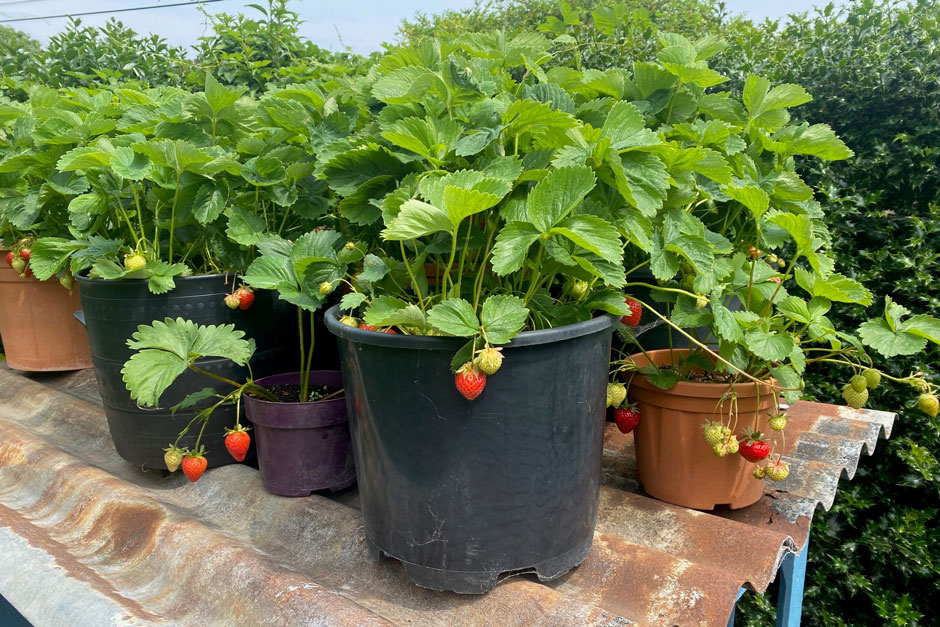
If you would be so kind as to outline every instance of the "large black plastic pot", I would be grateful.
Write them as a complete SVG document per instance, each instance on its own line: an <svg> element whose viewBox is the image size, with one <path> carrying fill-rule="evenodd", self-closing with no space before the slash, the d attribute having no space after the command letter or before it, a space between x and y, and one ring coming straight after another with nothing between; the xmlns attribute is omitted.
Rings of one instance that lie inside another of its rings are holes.
<svg viewBox="0 0 940 627"><path fill-rule="evenodd" d="M489 377L483 394L469 402L456 391L449 363L464 339L394 335L360 330L339 324L336 306L325 313L327 328L338 337L366 534L375 559L384 554L402 561L410 578L421 587L465 593L484 593L495 585L501 573L534 570L541 580L555 579L580 563L590 550L597 513L602 454L606 388L613 318L606 316L570 326L522 333L504 348L505 359L499 372Z"/></svg>
<svg viewBox="0 0 940 627"><path fill-rule="evenodd" d="M194 418L195 410L180 410L173 416L169 409L189 394L207 387L215 387L221 392L228 392L225 386L197 373L186 371L161 397L161 409L144 409L131 400L122 378L121 369L133 352L126 343L140 325L150 325L154 320L181 317L203 325L233 324L256 342L257 347L251 363L254 375L258 377L297 369L298 355L296 308L267 290L258 291L252 307L247 310L232 310L224 305L224 296L231 291L231 275L213 274L176 279L176 287L168 293L156 296L148 291L146 280L101 280L78 276L83 310L77 315L87 328L96 378L116 450L123 458L136 465L148 468L164 468L162 449L174 442L178 433ZM218 466L234 462L224 449L224 429L235 424L235 407L221 407L213 413L203 433L202 442L208 450L209 467ZM202 369L239 381L249 373L226 359L206 358L197 362ZM194 447L199 430L198 424L181 441L181 446Z"/></svg>

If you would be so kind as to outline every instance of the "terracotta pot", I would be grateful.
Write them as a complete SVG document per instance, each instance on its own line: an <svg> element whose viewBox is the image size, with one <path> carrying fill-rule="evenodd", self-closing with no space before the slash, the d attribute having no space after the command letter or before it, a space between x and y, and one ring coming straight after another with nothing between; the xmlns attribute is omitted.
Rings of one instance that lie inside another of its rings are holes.
<svg viewBox="0 0 940 627"><path fill-rule="evenodd" d="M91 368L91 358L87 336L84 329L73 317L73 312L81 308L77 283L72 290L65 290L56 279L42 282L34 278L21 278L4 260L0 260L0 334L9 368L27 371L58 371ZM0 258L6 255L6 251L0 251Z"/></svg>
<svg viewBox="0 0 940 627"><path fill-rule="evenodd" d="M721 400L730 387L726 384L681 381L669 390L662 390L650 384L643 375L635 375L629 389L630 398L638 404L642 417L634 433L639 481L647 493L660 500L689 508L710 510L721 504L736 508L746 507L759 500L763 492L763 481L752 476L755 465L737 454L718 458L704 440L702 426L707 421L727 417L730 404L728 398ZM737 415L736 435L743 436L746 427L752 425L755 412L759 411L759 429L765 433L770 432L766 422L775 409L775 398L770 387L749 383L734 384L737 401ZM657 366L673 363L670 351L666 349L646 352ZM631 357L640 368L651 363L642 353ZM680 349L675 354L688 354L688 349Z"/></svg>

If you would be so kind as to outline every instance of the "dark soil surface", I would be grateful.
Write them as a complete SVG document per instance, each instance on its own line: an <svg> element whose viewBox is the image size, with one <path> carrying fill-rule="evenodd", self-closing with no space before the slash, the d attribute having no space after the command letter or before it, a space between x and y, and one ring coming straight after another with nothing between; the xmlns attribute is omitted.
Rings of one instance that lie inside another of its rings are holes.
<svg viewBox="0 0 940 627"><path fill-rule="evenodd" d="M733 376L729 373L717 373L707 372L696 369L691 369L686 373L681 370L677 370L681 377L681 380L693 382L712 383L731 383ZM674 370L674 366L662 365L659 370Z"/></svg>
<svg viewBox="0 0 940 627"><path fill-rule="evenodd" d="M282 402L300 402L300 384L281 384L279 385L272 385L265 388ZM317 401L336 392L341 392L330 397L331 400L337 398L343 398L342 388L334 386L311 386L309 389L309 395L308 402Z"/></svg>

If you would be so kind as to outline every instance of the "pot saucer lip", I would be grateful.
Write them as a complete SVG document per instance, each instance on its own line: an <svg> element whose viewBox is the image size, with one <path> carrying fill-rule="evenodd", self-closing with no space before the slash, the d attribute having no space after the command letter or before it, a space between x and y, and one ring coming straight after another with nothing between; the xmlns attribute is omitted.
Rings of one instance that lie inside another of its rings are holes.
<svg viewBox="0 0 940 627"><path fill-rule="evenodd" d="M440 350L456 350L467 342L467 338L455 337L421 336L397 334L389 334L363 330L344 325L339 322L339 305L334 305L325 312L324 320L329 331L341 338L351 340L361 344L407 349ZM520 332L509 344L502 345L509 349L557 342L612 330L616 316L605 314L586 321L554 328Z"/></svg>

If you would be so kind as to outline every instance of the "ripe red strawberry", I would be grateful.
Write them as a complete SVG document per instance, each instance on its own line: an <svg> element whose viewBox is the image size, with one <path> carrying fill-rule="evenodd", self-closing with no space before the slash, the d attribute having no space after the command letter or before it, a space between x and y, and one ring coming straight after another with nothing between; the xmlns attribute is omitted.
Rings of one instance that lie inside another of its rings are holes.
<svg viewBox="0 0 940 627"><path fill-rule="evenodd" d="M621 321L625 326L634 327L638 325L642 314L642 305L634 299L628 298L624 300L631 312L629 315L622 316Z"/></svg>
<svg viewBox="0 0 940 627"><path fill-rule="evenodd" d="M486 375L469 361L458 369L455 379L455 385L458 391L468 400L473 400L479 396L484 390L486 383Z"/></svg>
<svg viewBox="0 0 940 627"><path fill-rule="evenodd" d="M757 462L767 457L770 452L770 446L763 438L763 433L748 430L747 438L744 442L740 444L739 452L748 462Z"/></svg>
<svg viewBox="0 0 940 627"><path fill-rule="evenodd" d="M362 323L358 328L362 330L371 331L377 331L377 327L375 325L371 325L366 323Z"/></svg>
<svg viewBox="0 0 940 627"><path fill-rule="evenodd" d="M388 328L383 331L383 332L387 334L397 334L397 332L392 328Z"/></svg>
<svg viewBox="0 0 940 627"><path fill-rule="evenodd" d="M6 254L5 258L6 262L8 265L12 265L12 263L16 256L12 251L11 251Z"/></svg>
<svg viewBox="0 0 940 627"><path fill-rule="evenodd" d="M240 304L240 300L239 296L235 293L230 293L224 297L224 302L227 307L234 310L238 308Z"/></svg>
<svg viewBox="0 0 940 627"><path fill-rule="evenodd" d="M224 440L225 446L229 453L236 461L240 462L244 460L248 451L250 443L250 437L245 428L239 424L233 429L226 429L226 435Z"/></svg>
<svg viewBox="0 0 940 627"><path fill-rule="evenodd" d="M204 455L204 450L201 446L197 451L187 453L181 462L183 472L191 482L195 482L201 477L207 466L207 460Z"/></svg>
<svg viewBox="0 0 940 627"><path fill-rule="evenodd" d="M236 290L235 293L239 299L238 307L242 310L246 310L250 308L255 300L255 296L254 291L249 287L243 286Z"/></svg>
<svg viewBox="0 0 940 627"><path fill-rule="evenodd" d="M29 261L31 256L31 251L29 248L25 248L20 250L19 255L23 260Z"/></svg>
<svg viewBox="0 0 940 627"><path fill-rule="evenodd" d="M622 433L626 434L631 432L639 423L641 416L635 405L631 404L620 408L614 409L613 414L615 422Z"/></svg>

